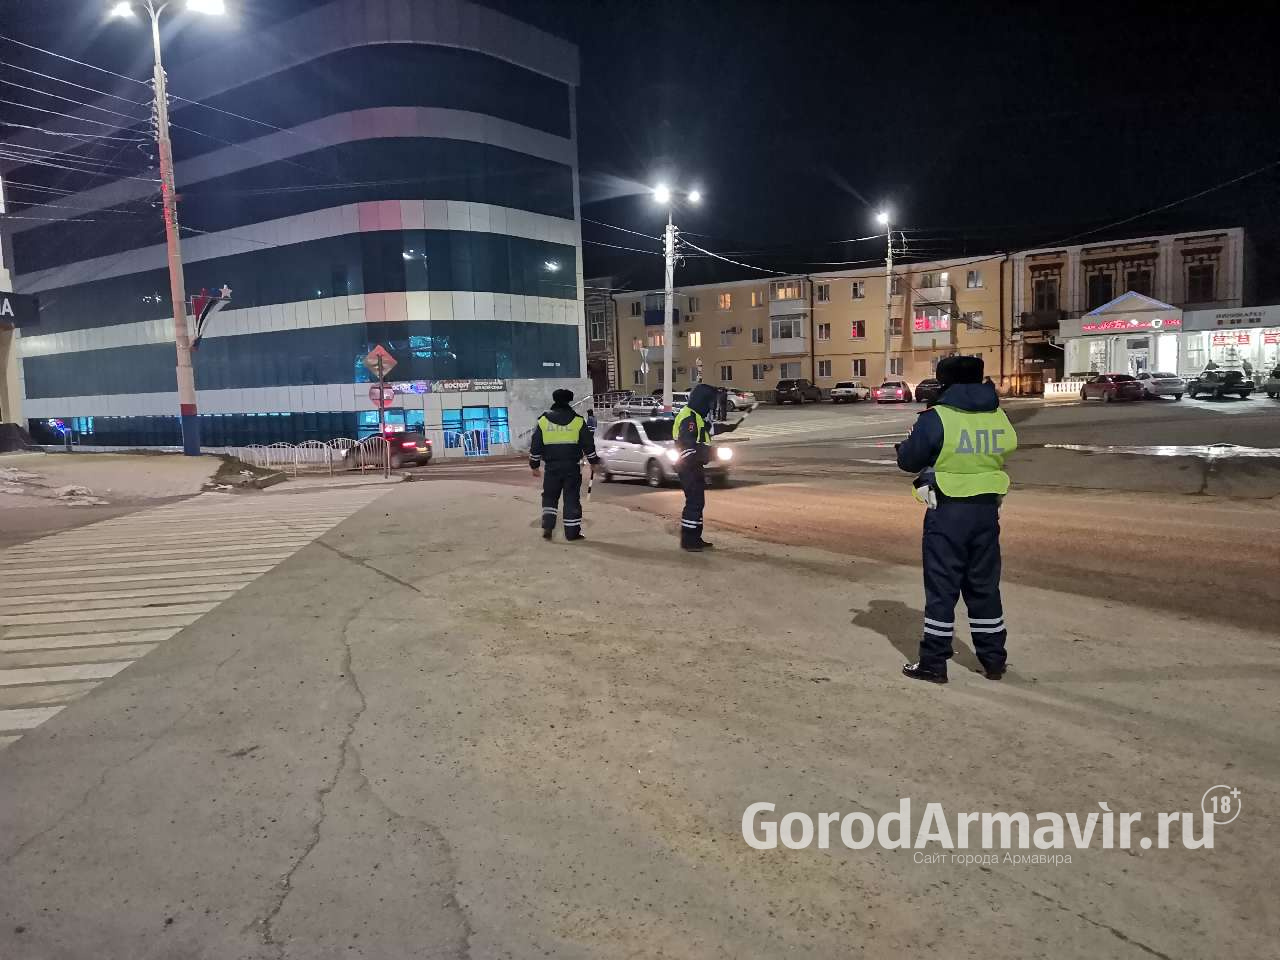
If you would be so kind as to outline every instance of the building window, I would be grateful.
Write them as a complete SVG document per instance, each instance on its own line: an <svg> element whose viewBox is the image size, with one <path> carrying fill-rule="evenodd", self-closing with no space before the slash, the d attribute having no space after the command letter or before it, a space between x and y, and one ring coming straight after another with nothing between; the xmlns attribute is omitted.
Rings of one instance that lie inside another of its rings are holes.
<svg viewBox="0 0 1280 960"><path fill-rule="evenodd" d="M816 298L817 302L825 303L830 302L830 283L820 283L816 285Z"/></svg>
<svg viewBox="0 0 1280 960"><path fill-rule="evenodd" d="M1215 281L1215 268L1213 264L1197 264L1187 267L1187 294L1186 301L1190 303L1210 302L1216 300Z"/></svg>
<svg viewBox="0 0 1280 960"><path fill-rule="evenodd" d="M861 320L852 320L850 327L850 339L859 339L865 337L865 321Z"/></svg>
<svg viewBox="0 0 1280 960"><path fill-rule="evenodd" d="M717 298L718 305L718 309L722 311L729 311L732 307L732 293L720 293Z"/></svg>
<svg viewBox="0 0 1280 960"><path fill-rule="evenodd" d="M701 331L690 331L688 334L688 345L692 348L701 348L702 344L701 335Z"/></svg>
<svg viewBox="0 0 1280 960"><path fill-rule="evenodd" d="M913 322L913 331L919 333L931 333L950 330L951 326L949 311L945 308L928 306L915 308Z"/></svg>
<svg viewBox="0 0 1280 960"><path fill-rule="evenodd" d="M899 276L893 276L891 284L891 296L897 296L902 294L902 278Z"/></svg>
<svg viewBox="0 0 1280 960"><path fill-rule="evenodd" d="M821 323L817 325L817 339L820 341L829 341L831 338L831 323Z"/></svg>
<svg viewBox="0 0 1280 960"><path fill-rule="evenodd" d="M1115 298L1113 279L1112 275L1107 273L1096 273L1088 276L1088 309L1093 310L1106 304Z"/></svg>
<svg viewBox="0 0 1280 960"><path fill-rule="evenodd" d="M753 289L750 293L750 303L751 307L759 307L764 305L765 299L765 295L763 290L757 290Z"/></svg>
<svg viewBox="0 0 1280 960"><path fill-rule="evenodd" d="M890 358L890 374L900 376L904 373L904 360L900 357Z"/></svg>
<svg viewBox="0 0 1280 960"><path fill-rule="evenodd" d="M851 373L853 377L865 377L867 373L867 362L865 358L854 358L851 362Z"/></svg>
<svg viewBox="0 0 1280 960"><path fill-rule="evenodd" d="M937 287L941 285L939 282L939 274L934 272L927 272L922 274L920 288L924 289Z"/></svg>
<svg viewBox="0 0 1280 960"><path fill-rule="evenodd" d="M832 375L832 360L818 360L818 377L823 378L830 378Z"/></svg>
<svg viewBox="0 0 1280 960"><path fill-rule="evenodd" d="M865 281L853 281L851 285L851 298L856 300L865 299Z"/></svg>
<svg viewBox="0 0 1280 960"><path fill-rule="evenodd" d="M751 342L754 344L762 344L764 341L764 329L761 327L752 328L752 333Z"/></svg>
<svg viewBox="0 0 1280 960"><path fill-rule="evenodd" d="M897 317L890 319L890 335L894 337L901 337L903 334L903 318Z"/></svg>
<svg viewBox="0 0 1280 960"><path fill-rule="evenodd" d="M985 329L983 319L983 311L972 311L962 315L962 320L966 326L971 331Z"/></svg>
<svg viewBox="0 0 1280 960"><path fill-rule="evenodd" d="M638 350L642 349L644 344L642 339L637 337L638 338L633 338L632 344L632 348Z"/></svg>
<svg viewBox="0 0 1280 960"><path fill-rule="evenodd" d="M645 377L644 372L640 369L633 370L633 385L640 386L644 385L645 381Z"/></svg>
<svg viewBox="0 0 1280 960"><path fill-rule="evenodd" d="M688 296L688 314L695 314L699 311L700 305L699 298L696 296Z"/></svg>
<svg viewBox="0 0 1280 960"><path fill-rule="evenodd" d="M648 345L651 347L660 347L664 346L664 334L649 334L648 341Z"/></svg>
<svg viewBox="0 0 1280 960"><path fill-rule="evenodd" d="M780 379L795 379L801 377L801 363L798 361L784 362L780 364Z"/></svg>
<svg viewBox="0 0 1280 960"><path fill-rule="evenodd" d="M731 365L721 365L719 369L720 375L720 381L726 383L731 382L733 378L732 367Z"/></svg>
<svg viewBox="0 0 1280 960"><path fill-rule="evenodd" d="M605 314L603 310L594 310L589 313L590 335L590 339L594 341L604 341L606 338L605 325Z"/></svg>
<svg viewBox="0 0 1280 960"><path fill-rule="evenodd" d="M642 304L639 300L631 302L630 307L630 316L635 317L640 317L642 314Z"/></svg>
<svg viewBox="0 0 1280 960"><path fill-rule="evenodd" d="M720 330L720 346L730 346L733 344L734 330L733 328Z"/></svg>
<svg viewBox="0 0 1280 960"><path fill-rule="evenodd" d="M764 380L765 364L761 363L754 363L752 366L752 380L759 382Z"/></svg>
<svg viewBox="0 0 1280 960"><path fill-rule="evenodd" d="M1145 297L1151 296L1151 270L1146 267L1141 267L1135 270L1130 270L1125 273L1124 278L1125 290L1141 294Z"/></svg>
<svg viewBox="0 0 1280 960"><path fill-rule="evenodd" d="M771 336L772 340L789 339L803 339L802 320L797 318L776 318L771 321Z"/></svg>
<svg viewBox="0 0 1280 960"><path fill-rule="evenodd" d="M980 270L967 270L966 288L971 289L979 289L983 287L983 282L982 275Z"/></svg>
<svg viewBox="0 0 1280 960"><path fill-rule="evenodd" d="M773 282L770 289L772 300L776 301L799 300L803 297L801 280L777 281Z"/></svg>
<svg viewBox="0 0 1280 960"><path fill-rule="evenodd" d="M1038 277L1033 280L1033 290L1034 308L1035 312L1046 311L1055 311L1059 309L1059 279L1055 277Z"/></svg>

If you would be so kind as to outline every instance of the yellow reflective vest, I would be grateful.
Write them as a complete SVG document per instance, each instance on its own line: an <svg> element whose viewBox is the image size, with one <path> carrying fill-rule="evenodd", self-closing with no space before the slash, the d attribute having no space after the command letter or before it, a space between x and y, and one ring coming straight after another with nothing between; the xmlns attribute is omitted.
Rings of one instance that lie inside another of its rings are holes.
<svg viewBox="0 0 1280 960"><path fill-rule="evenodd" d="M694 418L696 431L696 442L700 444L709 444L710 440L705 421L703 417L690 407L684 406L676 416L673 422L673 439L679 440L681 426L684 420L690 417Z"/></svg>
<svg viewBox="0 0 1280 960"><path fill-rule="evenodd" d="M544 445L571 444L575 446L579 444L581 431L585 425L584 419L576 415L569 423L561 425L553 422L545 414L539 417L537 423Z"/></svg>
<svg viewBox="0 0 1280 960"><path fill-rule="evenodd" d="M979 412L964 411L942 405L932 408L942 421L944 435L942 447L933 467L938 488L946 497L959 498L988 494L1006 495L1010 484L1009 476L1003 469L1005 458L1017 448L1016 432L1002 409Z"/></svg>

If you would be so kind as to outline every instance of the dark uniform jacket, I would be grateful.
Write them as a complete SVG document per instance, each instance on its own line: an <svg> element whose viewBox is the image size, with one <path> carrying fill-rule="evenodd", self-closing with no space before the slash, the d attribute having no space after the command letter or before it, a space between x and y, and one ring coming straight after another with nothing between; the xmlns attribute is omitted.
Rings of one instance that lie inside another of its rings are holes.
<svg viewBox="0 0 1280 960"><path fill-rule="evenodd" d="M919 414L916 422L906 440L897 447L897 463L901 470L916 473L931 470L943 448L944 428L941 418L931 407ZM936 403L964 411L989 412L999 408L999 398L994 386L989 383L974 384L952 384L944 389ZM976 502L1000 502L997 494L980 494L976 496L961 499ZM947 499L941 492L937 491L939 499Z"/></svg>
<svg viewBox="0 0 1280 960"><path fill-rule="evenodd" d="M545 461L551 466L576 466L584 456L592 465L598 463L593 434L583 419L576 444L561 443L545 444L540 426L535 426L530 445L530 467L536 469ZM553 424L566 425L582 416L566 404L555 404L543 415Z"/></svg>
<svg viewBox="0 0 1280 960"><path fill-rule="evenodd" d="M698 422L693 416L686 416L680 422L674 439L677 448L680 452L680 466L692 463L707 465L711 459L711 448L708 443L712 429L710 422L711 409L716 397L715 389L705 384L697 384L691 392L687 404L689 408L701 416L703 424L702 431L698 427Z"/></svg>

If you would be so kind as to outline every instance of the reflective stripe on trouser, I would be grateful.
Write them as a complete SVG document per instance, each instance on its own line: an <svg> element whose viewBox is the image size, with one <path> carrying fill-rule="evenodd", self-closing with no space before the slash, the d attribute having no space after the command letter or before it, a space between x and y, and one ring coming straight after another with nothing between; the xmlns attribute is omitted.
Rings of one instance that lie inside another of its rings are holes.
<svg viewBox="0 0 1280 960"><path fill-rule="evenodd" d="M581 489L581 472L578 464L559 464L547 463L544 469L542 497L542 529L553 530L556 524L557 506L562 494L564 502L564 524L566 538L572 539L580 535L582 514L580 495Z"/></svg>
<svg viewBox="0 0 1280 960"><path fill-rule="evenodd" d="M705 503L705 475L703 465L695 464L682 464L677 472L685 499L681 517L681 539L684 544L700 542L702 538L703 514Z"/></svg>
<svg viewBox="0 0 1280 960"><path fill-rule="evenodd" d="M1003 668L1006 658L1006 635L1000 592L999 508L997 504L945 500L925 514L922 550L926 602L919 657L921 664L934 669L945 669L945 663L952 655L956 602L962 596L966 605L974 651L985 668Z"/></svg>

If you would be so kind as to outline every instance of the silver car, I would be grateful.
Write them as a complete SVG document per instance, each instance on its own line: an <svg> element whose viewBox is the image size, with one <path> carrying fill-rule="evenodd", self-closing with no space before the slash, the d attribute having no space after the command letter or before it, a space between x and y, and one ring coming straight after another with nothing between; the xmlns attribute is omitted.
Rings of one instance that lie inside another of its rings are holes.
<svg viewBox="0 0 1280 960"><path fill-rule="evenodd" d="M1280 398L1280 366L1272 370L1269 376L1262 384L1262 389L1270 399L1275 399Z"/></svg>
<svg viewBox="0 0 1280 960"><path fill-rule="evenodd" d="M659 412L661 408L661 400L652 396L632 396L620 400L613 406L613 412L616 417L629 417L650 415Z"/></svg>
<svg viewBox="0 0 1280 960"><path fill-rule="evenodd" d="M1175 374L1159 372L1144 372L1138 375L1137 379L1142 387L1144 399L1152 399L1162 396L1171 396L1176 400L1181 400L1183 395L1186 391L1186 382Z"/></svg>
<svg viewBox="0 0 1280 960"><path fill-rule="evenodd" d="M617 477L642 477L651 487L658 487L675 480L678 454L673 437L673 417L651 417L626 419L610 424L595 441L603 472L602 479L607 482ZM709 480L717 486L727 485L733 452L728 446L716 445L713 449L713 460L704 468Z"/></svg>

